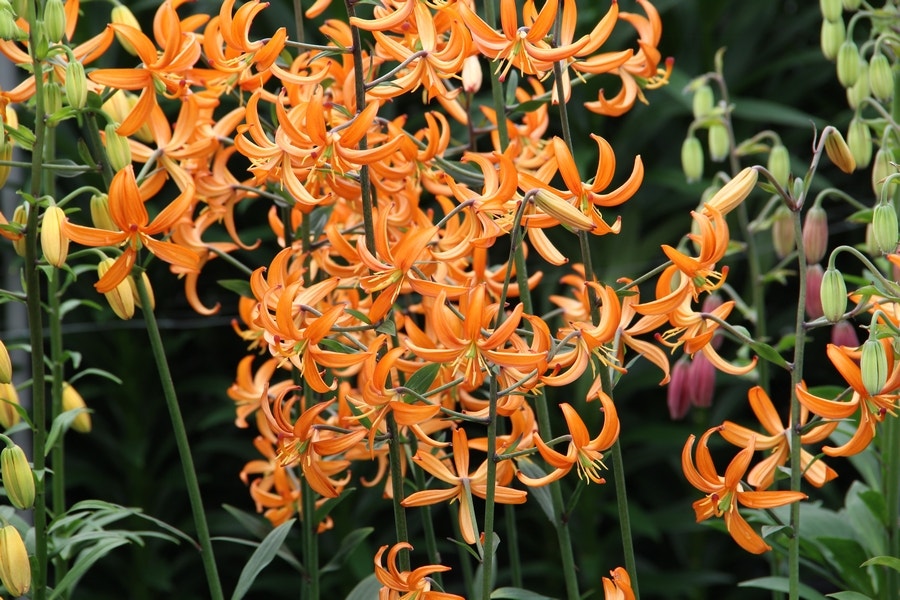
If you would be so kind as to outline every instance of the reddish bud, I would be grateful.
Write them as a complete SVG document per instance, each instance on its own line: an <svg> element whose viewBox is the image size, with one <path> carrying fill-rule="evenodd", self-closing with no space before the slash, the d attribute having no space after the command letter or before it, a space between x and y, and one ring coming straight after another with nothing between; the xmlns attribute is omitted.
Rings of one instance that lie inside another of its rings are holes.
<svg viewBox="0 0 900 600"><path fill-rule="evenodd" d="M689 377L690 365L686 360L679 360L674 365L671 372L671 378L667 390L667 403L671 420L680 420L684 418L688 411L691 403L687 391L687 386Z"/></svg>
<svg viewBox="0 0 900 600"><path fill-rule="evenodd" d="M824 277L824 271L821 265L817 263L808 266L806 273L806 300L805 307L808 318L813 320L824 316L821 299L821 284Z"/></svg>

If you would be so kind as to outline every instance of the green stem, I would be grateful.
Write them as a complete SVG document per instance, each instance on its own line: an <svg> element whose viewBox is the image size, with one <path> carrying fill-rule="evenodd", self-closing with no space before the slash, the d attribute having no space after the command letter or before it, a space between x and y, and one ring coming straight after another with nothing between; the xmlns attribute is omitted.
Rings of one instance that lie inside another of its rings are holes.
<svg viewBox="0 0 900 600"><path fill-rule="evenodd" d="M431 505L425 505L421 507L423 531L426 545L426 551L430 564L442 564L439 551L437 547L437 541L434 526L433 514ZM426 481L424 469L413 469L415 483L417 489L422 490L426 488ZM435 572L431 576L439 587L443 587L443 580L440 572Z"/></svg>
<svg viewBox="0 0 900 600"><path fill-rule="evenodd" d="M900 420L896 417L889 417L884 424L884 440L883 453L884 457L883 472L884 493L887 507L887 523L889 547L888 555L895 558L900 557ZM900 574L893 569L887 569L886 591L880 597L886 599L900 597Z"/></svg>
<svg viewBox="0 0 900 600"><path fill-rule="evenodd" d="M482 600L488 600L491 595L491 587L494 564L494 534L496 470L497 466L496 455L497 417L497 383L496 376L492 374L489 385L489 417L487 427L487 466L484 517L484 539L483 543L481 595Z"/></svg>
<svg viewBox="0 0 900 600"><path fill-rule="evenodd" d="M389 438L389 459L393 499L393 510L397 542L408 542L409 538L405 509L401 503L404 497L404 493L402 465L403 456L401 450L401 442L399 429L392 411L388 413L386 419ZM409 571L411 567L409 553L406 549L399 553L399 566L401 571Z"/></svg>
<svg viewBox="0 0 900 600"><path fill-rule="evenodd" d="M50 420L51 424L63 410L62 399L62 391L64 379L64 351L61 318L59 280L61 273L60 269L54 269L50 272L48 287L48 315L50 334L51 372L52 379L51 390L52 395ZM52 480L52 506L55 515L63 515L66 509L65 486L64 436L59 436L52 450L51 461L53 473ZM67 563L61 555L54 560L56 582L66 575Z"/></svg>
<svg viewBox="0 0 900 600"><path fill-rule="evenodd" d="M304 549L303 562L307 571L300 590L300 598L312 600L318 600L320 596L320 588L317 523L315 521L315 492L310 486L306 477L301 477L302 525L304 542Z"/></svg>
<svg viewBox="0 0 900 600"><path fill-rule="evenodd" d="M509 134L507 125L504 92L503 87L496 69L490 68L490 76L492 101L496 114L496 123L501 151L505 150L509 143ZM497 19L495 6L493 1L484 2L485 6L485 22L492 27L495 25Z"/></svg>
<svg viewBox="0 0 900 600"><path fill-rule="evenodd" d="M202 561L212 600L225 600L218 574L197 475L192 458L186 429L181 413L174 384L168 364L159 328L152 306L152 301L142 276L137 272L134 279L143 310L151 348L155 360L171 422L173 432L181 463L199 543Z"/></svg>

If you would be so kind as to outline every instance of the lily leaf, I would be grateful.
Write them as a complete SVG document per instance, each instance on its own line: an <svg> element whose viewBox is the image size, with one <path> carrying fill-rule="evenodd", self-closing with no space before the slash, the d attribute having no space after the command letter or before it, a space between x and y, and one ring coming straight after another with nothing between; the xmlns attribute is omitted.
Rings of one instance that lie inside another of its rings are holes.
<svg viewBox="0 0 900 600"><path fill-rule="evenodd" d="M738 583L738 587L750 587L782 592L789 593L789 578L781 576L767 576ZM825 596L805 584L799 583L799 597L805 600L827 600Z"/></svg>
<svg viewBox="0 0 900 600"><path fill-rule="evenodd" d="M545 515L551 523L556 523L553 505L548 487L535 487L530 489L529 493L535 498ZM522 472L527 476L533 478L543 477L547 474L537 465L526 457L517 459L517 465Z"/></svg>
<svg viewBox="0 0 900 600"><path fill-rule="evenodd" d="M75 418L83 412L87 412L87 408L79 407L64 412L60 414L54 419L49 433L46 440L44 448L44 457L48 456L50 452L55 445L58 439L71 425Z"/></svg>
<svg viewBox="0 0 900 600"><path fill-rule="evenodd" d="M864 562L861 566L866 566L875 565L886 566L899 572L900 572L900 558L891 556L876 556Z"/></svg>
<svg viewBox="0 0 900 600"><path fill-rule="evenodd" d="M216 281L220 286L241 296L249 298L254 298L249 281L238 279L224 279Z"/></svg>
<svg viewBox="0 0 900 600"><path fill-rule="evenodd" d="M275 557L281 547L296 519L291 519L274 528L259 545L243 568L235 589L230 600L239 600L244 597L259 574Z"/></svg>
<svg viewBox="0 0 900 600"><path fill-rule="evenodd" d="M349 554L350 554L374 531L374 527L363 527L350 532L341 542L340 546L327 564L320 569L320 573L325 573L340 570Z"/></svg>
<svg viewBox="0 0 900 600"><path fill-rule="evenodd" d="M381 583L373 573L362 580L355 586L345 600L370 600L373 598L377 598L382 587Z"/></svg>
<svg viewBox="0 0 900 600"><path fill-rule="evenodd" d="M756 341L749 346L759 357L787 370L789 367L789 363L771 346L765 343Z"/></svg>
<svg viewBox="0 0 900 600"><path fill-rule="evenodd" d="M223 508L237 520L246 530L259 539L263 539L268 535L270 528L268 521L263 520L257 516L227 504L223 504ZM304 572L304 567L300 561L286 548L282 548L277 555L300 572Z"/></svg>
<svg viewBox="0 0 900 600"><path fill-rule="evenodd" d="M495 589L491 594L490 599L493 600L555 600L554 598L546 596L521 588L507 587Z"/></svg>
<svg viewBox="0 0 900 600"><path fill-rule="evenodd" d="M853 591L842 591L839 592L828 594L828 598L834 598L838 600L873 600L870 596L857 592Z"/></svg>
<svg viewBox="0 0 900 600"><path fill-rule="evenodd" d="M49 597L49 600L53 600L60 597L82 577L92 565L116 548L128 543L128 540L120 537L108 537L80 553L65 576L57 583Z"/></svg>
<svg viewBox="0 0 900 600"><path fill-rule="evenodd" d="M416 370L410 378L406 381L405 387L421 395L426 393L436 378L441 366L439 363L431 363ZM413 395L407 394L403 396L403 401L407 403L414 403L417 399Z"/></svg>

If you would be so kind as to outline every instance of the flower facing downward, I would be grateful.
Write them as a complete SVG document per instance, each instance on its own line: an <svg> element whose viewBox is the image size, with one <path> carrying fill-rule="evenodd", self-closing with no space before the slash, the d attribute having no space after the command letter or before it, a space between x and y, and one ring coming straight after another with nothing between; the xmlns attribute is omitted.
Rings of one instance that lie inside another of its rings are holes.
<svg viewBox="0 0 900 600"><path fill-rule="evenodd" d="M405 549L412 549L412 545L407 542L400 542L389 549L387 559L387 569L382 564L382 557L387 549L387 545L381 547L375 557L375 576L383 586L379 593L379 599L392 600L462 600L461 596L431 590L432 582L429 574L447 571L451 568L443 565L428 565L417 568L412 571L400 571L396 562L398 553Z"/></svg>
<svg viewBox="0 0 900 600"><path fill-rule="evenodd" d="M634 600L635 595L630 582L630 578L626 570L622 567L618 567L610 572L611 578L603 577L602 580L605 600Z"/></svg>

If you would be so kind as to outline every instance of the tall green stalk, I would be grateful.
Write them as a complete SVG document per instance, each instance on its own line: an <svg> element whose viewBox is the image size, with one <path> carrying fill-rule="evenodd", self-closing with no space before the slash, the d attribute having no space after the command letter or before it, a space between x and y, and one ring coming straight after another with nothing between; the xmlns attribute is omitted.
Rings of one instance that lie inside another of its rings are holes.
<svg viewBox="0 0 900 600"><path fill-rule="evenodd" d="M172 426L173 433L178 451L191 507L194 522L197 532L203 566L212 600L224 600L221 584L218 573L198 480L191 453L185 425L181 413L174 384L168 364L159 328L154 313L152 299L141 275L136 268L134 279L140 299L151 348L157 368Z"/></svg>

